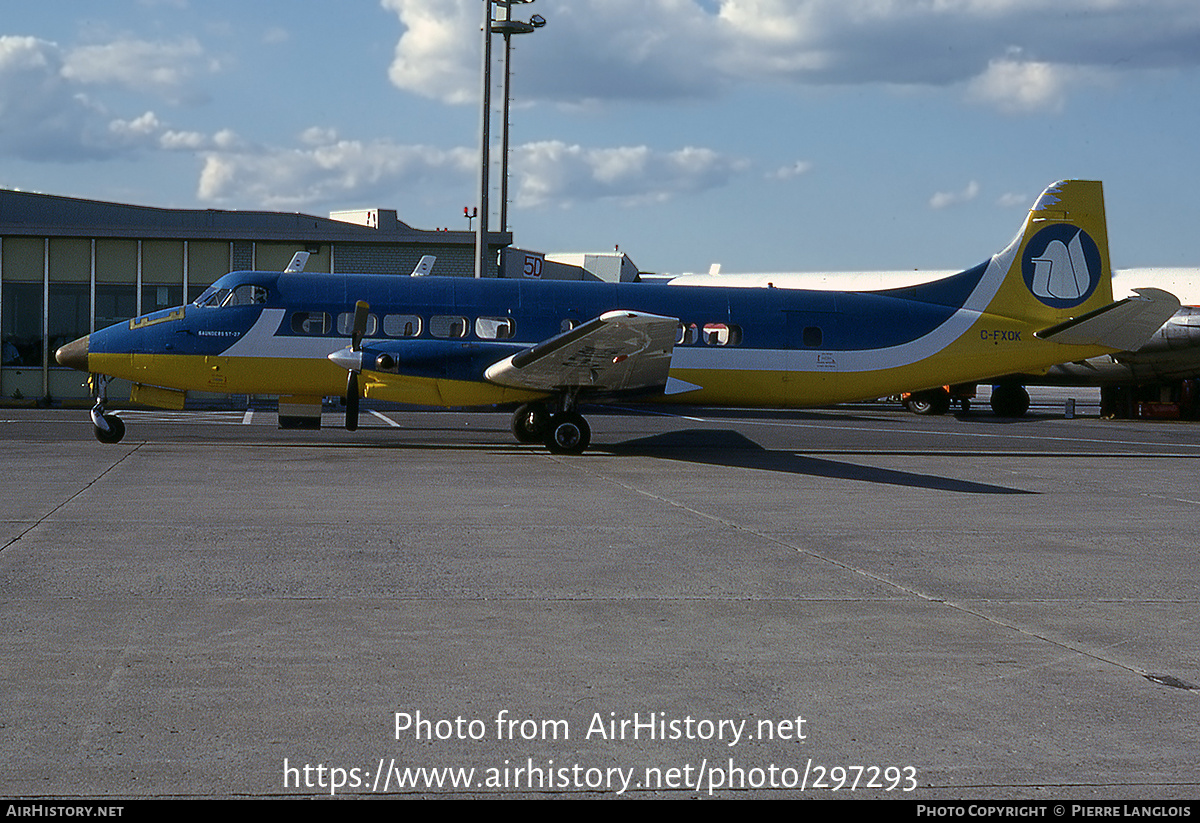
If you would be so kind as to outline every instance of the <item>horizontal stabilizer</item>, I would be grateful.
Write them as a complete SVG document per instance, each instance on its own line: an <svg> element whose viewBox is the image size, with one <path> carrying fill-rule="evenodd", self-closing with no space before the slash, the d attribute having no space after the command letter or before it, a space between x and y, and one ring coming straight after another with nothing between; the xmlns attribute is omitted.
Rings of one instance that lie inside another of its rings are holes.
<svg viewBox="0 0 1200 823"><path fill-rule="evenodd" d="M1120 300L1083 315L1036 332L1035 336L1041 339L1069 345L1100 345L1119 351L1134 351L1144 345L1163 324L1180 309L1180 304L1173 294L1159 289L1142 288L1134 290L1138 296Z"/></svg>
<svg viewBox="0 0 1200 823"><path fill-rule="evenodd" d="M618 310L608 312L572 330L563 333L493 364L485 372L486 380L499 385L543 391L554 391L566 388L584 388L597 392L611 392L661 388L667 382L678 319L639 312Z"/></svg>

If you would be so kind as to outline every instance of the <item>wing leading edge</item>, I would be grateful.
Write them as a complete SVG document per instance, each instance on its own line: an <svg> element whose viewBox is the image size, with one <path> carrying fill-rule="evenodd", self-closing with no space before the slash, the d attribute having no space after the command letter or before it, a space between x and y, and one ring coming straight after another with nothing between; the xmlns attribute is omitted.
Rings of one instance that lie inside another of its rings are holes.
<svg viewBox="0 0 1200 823"><path fill-rule="evenodd" d="M666 386L679 319L640 312L618 310L607 312L590 321L495 363L485 370L487 381L503 386L540 391L578 389L599 393L661 390Z"/></svg>

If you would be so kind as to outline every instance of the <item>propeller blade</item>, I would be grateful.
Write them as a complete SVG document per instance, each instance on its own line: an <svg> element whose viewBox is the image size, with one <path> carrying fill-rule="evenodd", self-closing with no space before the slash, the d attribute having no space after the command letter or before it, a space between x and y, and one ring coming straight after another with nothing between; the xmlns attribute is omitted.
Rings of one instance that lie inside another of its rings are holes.
<svg viewBox="0 0 1200 823"><path fill-rule="evenodd" d="M358 426L359 398L359 392L358 373L350 370L347 385L346 401L345 403L346 415L345 428L350 431L355 431Z"/></svg>
<svg viewBox="0 0 1200 823"><path fill-rule="evenodd" d="M352 342L351 349L355 351L359 350L361 346L361 341L366 331L368 321L369 305L367 302L361 300L356 302L352 333Z"/></svg>

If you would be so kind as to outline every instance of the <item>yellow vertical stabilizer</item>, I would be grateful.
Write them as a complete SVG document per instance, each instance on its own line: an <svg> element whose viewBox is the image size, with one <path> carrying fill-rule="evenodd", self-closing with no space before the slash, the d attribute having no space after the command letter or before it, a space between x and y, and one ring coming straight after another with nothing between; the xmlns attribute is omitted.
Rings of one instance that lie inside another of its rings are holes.
<svg viewBox="0 0 1200 823"><path fill-rule="evenodd" d="M1007 275L987 309L988 313L1048 326L1104 307L1112 302L1111 270L1101 181L1065 180L1053 184L1044 191L1031 209L1018 235L1005 251L996 256L995 262L1007 265Z"/></svg>

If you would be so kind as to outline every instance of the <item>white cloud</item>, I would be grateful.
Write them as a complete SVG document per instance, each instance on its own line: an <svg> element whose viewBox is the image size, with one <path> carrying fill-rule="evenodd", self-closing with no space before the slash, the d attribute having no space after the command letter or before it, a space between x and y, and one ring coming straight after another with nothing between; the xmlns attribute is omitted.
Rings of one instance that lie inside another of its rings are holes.
<svg viewBox="0 0 1200 823"><path fill-rule="evenodd" d="M1003 208L1028 207L1033 206L1033 200L1029 195L1016 193L1006 193L997 198L997 205Z"/></svg>
<svg viewBox="0 0 1200 823"><path fill-rule="evenodd" d="M174 101L196 96L188 82L200 65L209 65L196 41L160 44L125 39L107 45L68 50L53 42L32 37L0 36L0 153L35 161L76 161L102 158L157 145L166 128L152 110L128 119L111 115L99 96L109 89L148 93Z"/></svg>
<svg viewBox="0 0 1200 823"><path fill-rule="evenodd" d="M270 27L263 35L262 42L267 45L277 45L286 43L291 40L291 34L287 29L280 27Z"/></svg>
<svg viewBox="0 0 1200 823"><path fill-rule="evenodd" d="M80 47L65 53L61 74L66 81L86 86L114 86L159 95L173 102L199 97L190 82L197 74L219 70L219 63L208 58L199 42L190 37L173 42L154 42L132 39L123 39L108 43Z"/></svg>
<svg viewBox="0 0 1200 823"><path fill-rule="evenodd" d="M206 152L197 193L201 201L236 205L249 204L264 208L292 210L323 203L377 197L394 200L397 192L430 184L469 179L476 166L477 152L465 148L447 149L417 145L400 145L388 140L362 141L335 139L330 143L316 140L323 131L311 129L304 132L305 148L256 147L243 143L228 131L213 141L226 146Z"/></svg>
<svg viewBox="0 0 1200 823"><path fill-rule="evenodd" d="M978 196L981 186L972 179L962 191L956 192L937 192L930 199L929 204L932 209L942 209L970 202Z"/></svg>
<svg viewBox="0 0 1200 823"><path fill-rule="evenodd" d="M862 84L960 86L973 98L1012 112L1058 108L1077 82L1137 69L1200 65L1200 5L1191 0L1166 0L1150 5L1104 0L918 0L606 0L543 0L536 9L550 21L544 30L514 39L518 98L573 103L610 99L657 99L711 96L739 83ZM460 104L477 101L481 5L477 0L381 0L403 24L390 74L393 83L404 90Z"/></svg>
<svg viewBox="0 0 1200 823"><path fill-rule="evenodd" d="M706 95L725 80L721 75L699 70L706 62L699 52L717 52L720 36L713 17L690 0L553 0L535 9L550 21L545 29L513 39L518 95L578 104L614 98L655 99ZM389 75L396 87L456 104L479 100L479 70L483 5L475 0L382 0L384 6L396 13L405 29L397 44ZM514 19L527 19L530 13L515 6Z"/></svg>
<svg viewBox="0 0 1200 823"><path fill-rule="evenodd" d="M520 146L513 152L512 171L515 188L515 205L528 208L548 205L569 206L577 202L605 199L628 205L667 201L678 196L722 186L749 166L745 161L724 156L710 149L691 147L669 152L656 151L644 146L608 148L588 148L559 141L541 141Z"/></svg>
<svg viewBox="0 0 1200 823"><path fill-rule="evenodd" d="M797 161L791 164L781 167L771 172L766 175L767 179L782 181L790 180L808 173L812 169L813 163L806 161Z"/></svg>
<svg viewBox="0 0 1200 823"><path fill-rule="evenodd" d="M479 46L481 40L482 3L465 0L431 3L426 0L383 0L383 5L396 13L406 29L396 46L394 59L389 70L389 78L399 88L454 103L463 103L479 99ZM467 59L473 53L474 61Z"/></svg>
<svg viewBox="0 0 1200 823"><path fill-rule="evenodd" d="M63 53L56 43L31 37L0 36L0 142L0 153L32 160L76 160L104 156L113 152L113 138L108 129L108 120L103 110L62 77Z"/></svg>
<svg viewBox="0 0 1200 823"><path fill-rule="evenodd" d="M1024 113L1042 110L1061 110L1065 101L1070 70L1064 67L1042 62L1002 59L992 61L986 70L968 83L968 93L971 98L994 105L1003 111L1011 113Z"/></svg>
<svg viewBox="0 0 1200 823"><path fill-rule="evenodd" d="M263 147L232 140L228 149L216 148L216 140L205 140L204 163L198 187L199 200L224 205L241 205L290 210L345 203L349 199L395 202L399 193L422 190L469 189L477 174L478 150L464 147L445 149L422 145L405 145L386 140L362 141L339 138L334 131L315 127L303 131L300 148ZM657 151L641 145L593 149L552 140L513 147L512 170L515 207L565 206L604 198L627 206L660 201L721 186L748 165L705 148L687 147L674 151Z"/></svg>

